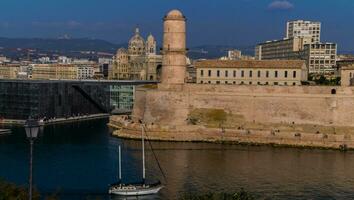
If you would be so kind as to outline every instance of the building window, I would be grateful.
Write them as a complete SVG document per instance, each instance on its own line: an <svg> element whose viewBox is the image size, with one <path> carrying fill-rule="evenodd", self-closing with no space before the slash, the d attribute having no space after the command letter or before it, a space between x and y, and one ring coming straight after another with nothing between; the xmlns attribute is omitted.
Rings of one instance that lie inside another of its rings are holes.
<svg viewBox="0 0 354 200"><path fill-rule="evenodd" d="M265 85L268 85L268 82L266 82Z"/></svg>
<svg viewBox="0 0 354 200"><path fill-rule="evenodd" d="M233 77L236 77L236 71L234 69L233 73Z"/></svg>
<svg viewBox="0 0 354 200"><path fill-rule="evenodd" d="M203 84L203 81L200 81L201 84Z"/></svg>
<svg viewBox="0 0 354 200"><path fill-rule="evenodd" d="M297 83L293 82L293 86L297 85L295 84Z"/></svg>
<svg viewBox="0 0 354 200"><path fill-rule="evenodd" d="M288 85L287 82L284 82L284 85Z"/></svg>
<svg viewBox="0 0 354 200"><path fill-rule="evenodd" d="M261 83L259 82L257 82L257 85L261 85Z"/></svg>
<svg viewBox="0 0 354 200"><path fill-rule="evenodd" d="M220 77L220 72L221 71L217 70L217 77Z"/></svg>
<svg viewBox="0 0 354 200"><path fill-rule="evenodd" d="M296 71L293 71L293 78L296 78Z"/></svg>
<svg viewBox="0 0 354 200"><path fill-rule="evenodd" d="M243 85L244 83L242 80L240 84Z"/></svg>
<svg viewBox="0 0 354 200"><path fill-rule="evenodd" d="M211 81L208 81L208 84L211 84Z"/></svg>
<svg viewBox="0 0 354 200"><path fill-rule="evenodd" d="M266 71L266 78L270 77L269 76L269 71Z"/></svg>
<svg viewBox="0 0 354 200"><path fill-rule="evenodd" d="M201 75L203 78L204 74L204 70L201 70Z"/></svg>
<svg viewBox="0 0 354 200"><path fill-rule="evenodd" d="M274 82L274 85L278 85L278 82Z"/></svg>
<svg viewBox="0 0 354 200"><path fill-rule="evenodd" d="M241 77L244 77L244 71L242 69L241 73Z"/></svg>
<svg viewBox="0 0 354 200"><path fill-rule="evenodd" d="M216 81L216 84L220 84L220 81Z"/></svg>
<svg viewBox="0 0 354 200"><path fill-rule="evenodd" d="M258 71L257 74L258 77L261 77L261 71Z"/></svg>
<svg viewBox="0 0 354 200"><path fill-rule="evenodd" d="M249 71L249 77L252 77L252 71Z"/></svg>
<svg viewBox="0 0 354 200"><path fill-rule="evenodd" d="M208 75L210 78L211 74L211 70L208 70Z"/></svg>
<svg viewBox="0 0 354 200"><path fill-rule="evenodd" d="M252 85L252 82L250 80L249 85Z"/></svg>
<svg viewBox="0 0 354 200"><path fill-rule="evenodd" d="M278 71L275 71L274 75L276 79L278 76Z"/></svg>
<svg viewBox="0 0 354 200"><path fill-rule="evenodd" d="M284 73L284 77L287 78L288 76L288 71L285 71Z"/></svg>
<svg viewBox="0 0 354 200"><path fill-rule="evenodd" d="M228 84L228 81L225 81L225 84Z"/></svg>
<svg viewBox="0 0 354 200"><path fill-rule="evenodd" d="M233 84L236 84L236 81L233 81Z"/></svg>
<svg viewBox="0 0 354 200"><path fill-rule="evenodd" d="M228 77L228 71L226 69L225 73L225 77Z"/></svg>
<svg viewBox="0 0 354 200"><path fill-rule="evenodd" d="M336 94L336 89L332 89L331 92L331 94L334 94L332 95Z"/></svg>

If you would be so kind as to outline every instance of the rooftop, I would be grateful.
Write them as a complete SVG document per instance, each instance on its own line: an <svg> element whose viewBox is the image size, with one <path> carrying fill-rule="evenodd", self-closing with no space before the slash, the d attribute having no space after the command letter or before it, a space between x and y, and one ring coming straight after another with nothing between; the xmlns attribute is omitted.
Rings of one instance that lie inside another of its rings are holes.
<svg viewBox="0 0 354 200"><path fill-rule="evenodd" d="M302 68L306 66L305 61L301 60L204 60L202 61L197 61L194 65L198 68L269 68L267 69L276 68Z"/></svg>

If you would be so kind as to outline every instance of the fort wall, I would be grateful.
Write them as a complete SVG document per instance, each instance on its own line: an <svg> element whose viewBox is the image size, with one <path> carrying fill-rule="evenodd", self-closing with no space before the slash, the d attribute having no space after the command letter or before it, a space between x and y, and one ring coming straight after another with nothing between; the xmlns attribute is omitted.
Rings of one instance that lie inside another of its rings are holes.
<svg viewBox="0 0 354 200"><path fill-rule="evenodd" d="M143 119L148 123L153 123L170 126L183 125L188 125L188 117L193 110L198 109L220 109L233 116L237 116L239 121L245 122L262 123L306 124L329 126L354 126L354 88L348 87L305 86L249 86L219 85L186 84L182 85L160 85L158 89L146 91L138 88L136 93L137 97L135 102L134 115Z"/></svg>

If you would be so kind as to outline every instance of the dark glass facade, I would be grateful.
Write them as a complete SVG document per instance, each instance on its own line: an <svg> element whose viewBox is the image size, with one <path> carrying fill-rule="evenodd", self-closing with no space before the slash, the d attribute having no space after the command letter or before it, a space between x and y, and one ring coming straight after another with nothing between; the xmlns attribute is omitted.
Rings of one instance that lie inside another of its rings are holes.
<svg viewBox="0 0 354 200"><path fill-rule="evenodd" d="M26 119L30 116L36 118L56 118L90 114L105 113L109 113L113 110L122 109L126 110L128 108L132 109L133 105L134 85L147 84L143 82L130 82L80 81L41 81L19 80L0 80L0 119ZM119 104L111 98L120 100ZM123 85L126 87L121 87Z"/></svg>

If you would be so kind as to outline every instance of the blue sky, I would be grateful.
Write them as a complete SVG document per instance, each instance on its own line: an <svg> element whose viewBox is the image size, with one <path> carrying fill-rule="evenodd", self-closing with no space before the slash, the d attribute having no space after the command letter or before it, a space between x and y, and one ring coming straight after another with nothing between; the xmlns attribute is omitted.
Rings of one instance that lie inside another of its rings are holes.
<svg viewBox="0 0 354 200"><path fill-rule="evenodd" d="M0 36L7 37L43 37L50 38L68 34L73 37L84 37L104 39L116 43L122 43L128 40L135 26L139 25L144 36L151 32L160 42L162 29L162 17L169 10L175 8L181 9L188 19L188 46L194 46L204 44L252 45L267 40L284 38L286 20L294 19L318 20L322 22L322 41L338 42L340 50L354 50L354 0L0 0L1 11L0 16Z"/></svg>

